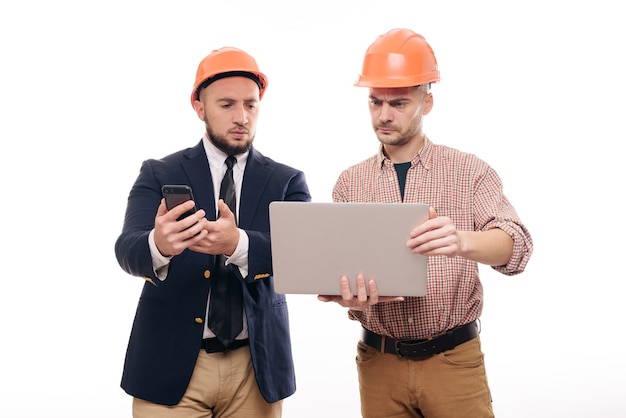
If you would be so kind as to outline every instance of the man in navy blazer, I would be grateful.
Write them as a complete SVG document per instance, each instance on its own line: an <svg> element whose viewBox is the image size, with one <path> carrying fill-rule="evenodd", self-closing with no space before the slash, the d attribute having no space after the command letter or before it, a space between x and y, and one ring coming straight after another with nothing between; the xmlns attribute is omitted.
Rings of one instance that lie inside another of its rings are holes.
<svg viewBox="0 0 626 418"><path fill-rule="evenodd" d="M259 71L255 60L239 48L225 47L214 51L200 62L190 101L199 118L205 122L206 134L198 144L162 158L144 161L129 195L122 233L115 243L115 254L120 265L127 273L146 279L139 301L127 349L121 385L133 398L133 417L281 417L282 400L295 392L295 377L291 346L287 304L285 296L274 291L269 228L269 204L273 201L311 201L309 189L303 172L265 157L252 147L260 101L267 86L267 77ZM226 264L236 275L234 279L243 289L243 329L231 347L226 347L217 342L215 333L208 327L209 295L220 254L226 255ZM237 159L233 169L238 207L231 211L219 197L220 182L226 170L225 159L230 154ZM169 184L181 184L191 186L194 199L167 210L160 188ZM195 205L199 210L185 218L178 218Z"/></svg>

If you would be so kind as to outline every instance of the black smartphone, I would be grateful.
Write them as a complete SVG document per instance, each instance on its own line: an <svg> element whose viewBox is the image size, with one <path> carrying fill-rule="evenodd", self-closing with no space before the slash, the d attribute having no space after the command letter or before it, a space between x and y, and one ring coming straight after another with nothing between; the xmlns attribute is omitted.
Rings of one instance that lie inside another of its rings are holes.
<svg viewBox="0 0 626 418"><path fill-rule="evenodd" d="M165 199L167 209L170 210L176 206L180 204L189 200L194 200L192 190L190 186L186 185L162 185L162 194ZM180 220L196 212L197 209L194 204L194 207L180 216L177 220Z"/></svg>

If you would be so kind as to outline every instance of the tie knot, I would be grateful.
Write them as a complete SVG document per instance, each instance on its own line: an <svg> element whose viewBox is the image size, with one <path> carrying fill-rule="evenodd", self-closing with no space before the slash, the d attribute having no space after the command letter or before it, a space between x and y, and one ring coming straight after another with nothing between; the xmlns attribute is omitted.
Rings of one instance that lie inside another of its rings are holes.
<svg viewBox="0 0 626 418"><path fill-rule="evenodd" d="M225 163L228 169L232 169L236 161L236 159L234 156L230 155L229 155L225 161Z"/></svg>

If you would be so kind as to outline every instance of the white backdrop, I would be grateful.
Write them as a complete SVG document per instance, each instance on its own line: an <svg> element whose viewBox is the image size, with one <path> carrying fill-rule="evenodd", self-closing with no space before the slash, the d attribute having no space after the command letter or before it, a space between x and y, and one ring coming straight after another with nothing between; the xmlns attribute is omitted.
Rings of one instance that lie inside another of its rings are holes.
<svg viewBox="0 0 626 418"><path fill-rule="evenodd" d="M380 34L394 27L409 27L426 36L438 58L443 81L434 87L435 106L424 125L431 140L472 152L489 162L503 178L505 191L533 235L536 250L524 274L510 278L482 268L485 297L482 338L496 415L503 418L624 417L626 354L623 343L625 277L623 208L625 174L622 161L625 82L623 15L614 1L451 1L447 2L346 0L306 2L268 1L30 1L0 4L0 171L4 184L1 195L2 277L0 288L0 417L130 417L130 398L118 387L127 340L143 280L125 275L114 258L113 244L121 229L127 195L142 162L197 143L204 130L188 101L197 63L213 49L230 44L253 54L271 82L265 97L255 145L262 153L306 171L314 201L330 201L332 185L342 169L374 153L378 144L369 124L365 90L354 87L366 47ZM360 417L354 356L359 327L340 306L319 303L314 296L289 296L298 391L284 403L285 418Z"/></svg>

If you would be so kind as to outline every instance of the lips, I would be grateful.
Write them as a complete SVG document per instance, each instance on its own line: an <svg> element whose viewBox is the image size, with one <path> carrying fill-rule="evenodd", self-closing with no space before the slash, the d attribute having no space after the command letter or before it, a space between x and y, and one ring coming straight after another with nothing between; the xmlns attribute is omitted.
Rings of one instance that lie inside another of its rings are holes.
<svg viewBox="0 0 626 418"><path fill-rule="evenodd" d="M240 131L242 130L238 130L236 131L230 131L230 133L233 137L238 138L242 138L248 135L248 131L246 130Z"/></svg>
<svg viewBox="0 0 626 418"><path fill-rule="evenodd" d="M390 127L382 127L380 126L376 129L381 133L386 134L390 134L396 131L396 130Z"/></svg>

